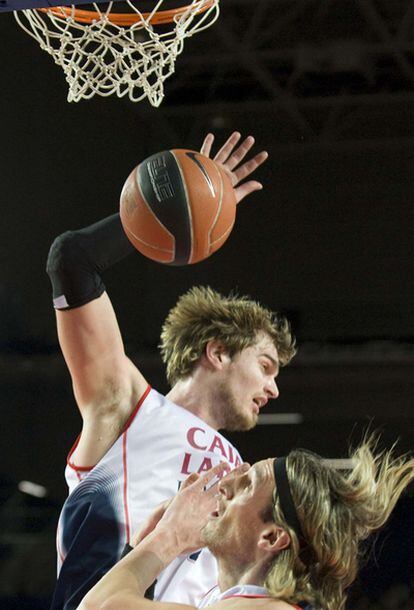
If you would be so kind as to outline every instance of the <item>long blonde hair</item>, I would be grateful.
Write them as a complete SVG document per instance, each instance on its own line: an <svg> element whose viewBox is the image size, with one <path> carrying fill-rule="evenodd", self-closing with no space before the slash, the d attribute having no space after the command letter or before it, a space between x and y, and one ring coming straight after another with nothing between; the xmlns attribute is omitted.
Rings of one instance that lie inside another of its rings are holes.
<svg viewBox="0 0 414 610"><path fill-rule="evenodd" d="M287 525L280 508L276 488L273 510L273 518L289 532L291 539L291 546L280 553L272 564L265 583L271 595L291 603L303 601L311 603L315 609L332 610L344 610L347 590L357 575L360 542L385 524L405 487L414 479L414 460L406 456L394 457L392 451L376 452L377 442L372 435L350 454L352 467L347 471L341 472L318 456L302 450L294 450L287 456L286 465L292 496L304 536L309 546L305 559L295 532Z"/></svg>

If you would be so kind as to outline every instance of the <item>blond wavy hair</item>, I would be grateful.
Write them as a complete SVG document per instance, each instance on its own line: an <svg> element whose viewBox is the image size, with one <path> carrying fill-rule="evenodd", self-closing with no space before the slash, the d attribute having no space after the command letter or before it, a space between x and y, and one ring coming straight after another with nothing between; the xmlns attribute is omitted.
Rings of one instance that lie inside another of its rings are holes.
<svg viewBox="0 0 414 610"><path fill-rule="evenodd" d="M265 584L272 596L293 603L303 601L311 603L316 610L341 610L345 609L346 591L357 575L360 542L384 525L403 491L414 478L414 460L405 456L394 458L393 450L376 453L377 442L374 435L364 440L361 446L351 453L352 469L340 472L318 456L302 450L294 450L287 456L286 465L292 496L304 536L309 545L311 558L302 560L297 536L286 523L280 509L276 489L273 508L273 517L291 536L291 546L280 553L268 572Z"/></svg>
<svg viewBox="0 0 414 610"><path fill-rule="evenodd" d="M286 365L296 353L295 342L290 330L290 325L284 317L274 313L247 297L232 294L227 297L220 294L209 287L193 287L179 299L175 307L171 309L162 328L160 348L162 357L167 366L167 379L171 385L188 376L202 355L208 342L212 340L219 340L226 346L231 356L254 344L259 333L266 333L273 341L278 353L281 367Z"/></svg>

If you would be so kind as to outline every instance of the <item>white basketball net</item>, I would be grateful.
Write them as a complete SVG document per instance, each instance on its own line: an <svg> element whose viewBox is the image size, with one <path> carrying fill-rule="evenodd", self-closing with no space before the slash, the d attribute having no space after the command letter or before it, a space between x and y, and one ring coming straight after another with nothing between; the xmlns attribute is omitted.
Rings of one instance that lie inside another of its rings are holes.
<svg viewBox="0 0 414 610"><path fill-rule="evenodd" d="M82 99L89 99L95 95L106 96L114 94L120 97L128 96L130 100L136 102L146 98L155 108L160 105L164 96L164 81L174 72L177 56L182 52L185 39L211 26L219 16L219 0L192 0L182 13L174 16L173 22L160 26L151 22L164 1L158 0L151 12L144 15L130 1L126 0L129 11L137 14L137 22L131 25L122 26L111 22L111 9L117 5L111 2L104 10L94 3L93 8L98 14L92 23L80 23L75 20L75 6L68 7L67 14L62 8L43 11L28 9L14 13L18 23L27 33L38 41L42 49L49 53L57 64L62 67L69 86L68 101L78 102Z"/></svg>

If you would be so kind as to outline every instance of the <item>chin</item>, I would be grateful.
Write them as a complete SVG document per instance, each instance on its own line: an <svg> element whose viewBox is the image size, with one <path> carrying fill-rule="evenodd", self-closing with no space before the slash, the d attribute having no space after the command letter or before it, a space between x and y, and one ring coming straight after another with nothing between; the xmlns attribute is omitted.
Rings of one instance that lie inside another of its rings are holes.
<svg viewBox="0 0 414 610"><path fill-rule="evenodd" d="M213 521L209 521L204 527L201 533L201 538L204 545L211 551L213 551L214 543L217 538L214 525L215 525Z"/></svg>
<svg viewBox="0 0 414 610"><path fill-rule="evenodd" d="M250 405L244 405L240 402L236 398L229 388L223 385L220 389L220 397L221 401L225 406L221 413L221 417L223 425L219 428L229 431L248 431L257 425L258 415L253 412Z"/></svg>
<svg viewBox="0 0 414 610"><path fill-rule="evenodd" d="M247 431L255 427L257 423L258 419L258 415L252 412L236 412L238 413L233 413L233 417L228 421L226 426L226 430L235 432L242 431Z"/></svg>

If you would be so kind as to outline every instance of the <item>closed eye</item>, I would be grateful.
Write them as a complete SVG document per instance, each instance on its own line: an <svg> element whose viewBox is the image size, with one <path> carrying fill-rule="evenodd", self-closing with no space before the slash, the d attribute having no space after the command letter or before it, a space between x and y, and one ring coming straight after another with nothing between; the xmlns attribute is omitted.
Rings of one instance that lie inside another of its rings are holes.
<svg viewBox="0 0 414 610"><path fill-rule="evenodd" d="M246 479L244 482L244 487L245 491L251 489L253 485L253 480L251 476L247 473L246 474Z"/></svg>
<svg viewBox="0 0 414 610"><path fill-rule="evenodd" d="M267 374L272 374L276 378L278 374L279 370L279 365L278 361L268 354L263 353L258 355L264 359L260 361L260 365L263 371Z"/></svg>

